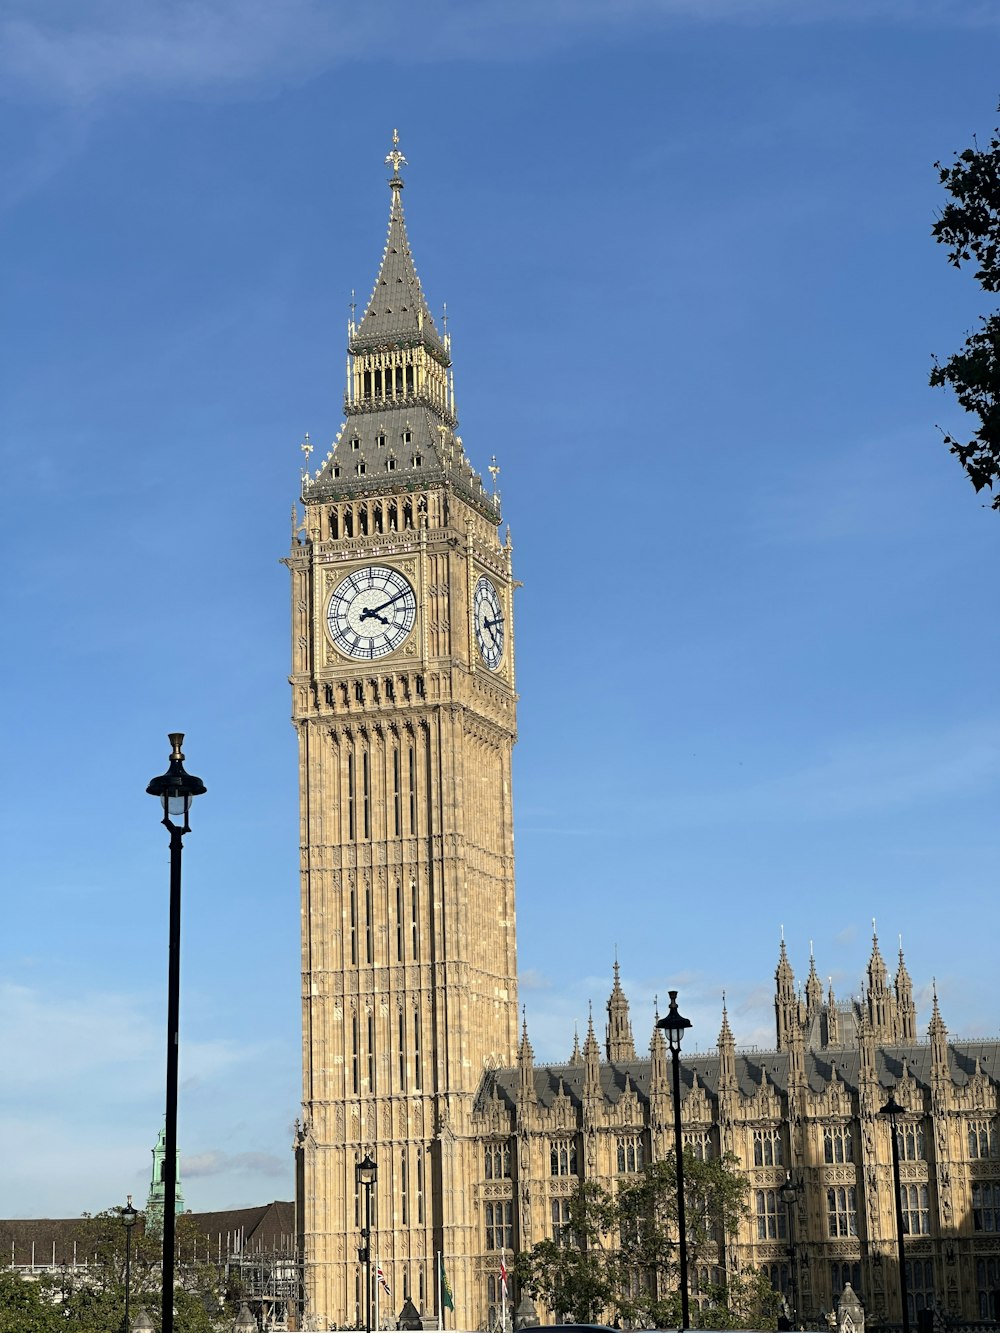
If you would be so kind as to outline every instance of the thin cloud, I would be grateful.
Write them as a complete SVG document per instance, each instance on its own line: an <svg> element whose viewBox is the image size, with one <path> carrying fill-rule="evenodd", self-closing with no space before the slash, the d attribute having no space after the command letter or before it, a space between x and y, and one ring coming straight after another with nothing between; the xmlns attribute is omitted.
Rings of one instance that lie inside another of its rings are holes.
<svg viewBox="0 0 1000 1333"><path fill-rule="evenodd" d="M194 1178L238 1174L262 1175L272 1177L290 1175L288 1162L272 1154L261 1152L248 1152L228 1154L220 1150L210 1150L181 1158L181 1177Z"/></svg>
<svg viewBox="0 0 1000 1333"><path fill-rule="evenodd" d="M0 26L0 76L7 95L77 104L116 94L181 92L210 97L244 96L288 79L307 77L362 57L416 61L533 59L589 36L608 36L679 21L895 23L957 28L997 26L998 16L985 4L946 5L914 0L819 0L804 7L799 0L621 0L613 7L604 0L552 0L541 8L532 0L513 0L504 6L443 0L422 7L420 29L413 28L411 5L395 0L377 7L317 0L142 0L94 0L84 10L72 0L14 0ZM386 44L385 32L402 30L408 34L397 56Z"/></svg>

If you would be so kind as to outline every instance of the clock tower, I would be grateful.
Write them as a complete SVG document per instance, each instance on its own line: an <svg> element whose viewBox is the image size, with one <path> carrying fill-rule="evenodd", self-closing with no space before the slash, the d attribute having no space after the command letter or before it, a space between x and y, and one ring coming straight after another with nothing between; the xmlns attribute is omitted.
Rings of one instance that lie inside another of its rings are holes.
<svg viewBox="0 0 1000 1333"><path fill-rule="evenodd" d="M457 432L449 337L435 327L415 269L402 211L404 157L393 134L388 235L374 290L360 323L349 322L344 426L318 469L305 471L288 564L292 582L292 696L300 759L303 1105L297 1144L297 1188L307 1327L364 1326L365 1282L359 1251L365 1212L354 1169L367 1152L377 1163L370 1246L392 1293L381 1300L395 1315L408 1295L423 1313L435 1312L439 1251L459 1310L471 1315L480 1229L467 1202L481 1152L469 1123L483 1070L513 1063L517 1040L511 757L515 734L511 546L499 538L500 504L469 463Z"/></svg>

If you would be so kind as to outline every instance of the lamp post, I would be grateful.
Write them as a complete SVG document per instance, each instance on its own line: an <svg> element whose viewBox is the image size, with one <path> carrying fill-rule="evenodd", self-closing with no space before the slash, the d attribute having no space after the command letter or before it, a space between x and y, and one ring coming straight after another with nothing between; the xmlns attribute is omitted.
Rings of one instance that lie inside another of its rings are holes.
<svg viewBox="0 0 1000 1333"><path fill-rule="evenodd" d="M175 1234L177 1141L177 1102L178 1084L181 867L184 834L190 831L189 815L192 798L206 792L205 786L200 778L187 774L183 766L183 733L170 733L168 738L172 747L169 766L164 774L151 780L146 793L160 798L164 812L162 822L170 832L170 878L167 1045L164 1182L161 1333L173 1333L174 1238Z"/></svg>
<svg viewBox="0 0 1000 1333"><path fill-rule="evenodd" d="M371 1333L372 1288L371 1283L371 1194L377 1179L377 1165L367 1152L365 1156L356 1166L356 1177L358 1186L364 1190L364 1225L362 1233L363 1243L359 1250L359 1258L364 1267L365 1273L364 1291L365 1295L365 1316L364 1323L365 1333Z"/></svg>
<svg viewBox="0 0 1000 1333"><path fill-rule="evenodd" d="M679 1054L684 1030L691 1026L691 1022L679 1014L676 1003L677 991L673 990L668 992L670 1002L667 1015L657 1021L657 1027L665 1031L672 1059L672 1069L677 1189L678 1234L679 1238L679 1280L681 1300L681 1331L690 1328L689 1316L688 1275L684 1193L683 1156L683 1145L681 1124Z"/></svg>
<svg viewBox="0 0 1000 1333"><path fill-rule="evenodd" d="M794 1328L797 1323L798 1276L797 1271L797 1250L795 1242L794 1219L794 1208L798 1195L798 1189L789 1170L786 1174L786 1180L780 1191L787 1213L788 1249L790 1264L790 1302L789 1319Z"/></svg>
<svg viewBox="0 0 1000 1333"><path fill-rule="evenodd" d="M896 1117L906 1111L896 1100L891 1091L889 1097L878 1113L889 1118L890 1125L898 1256L899 1279L902 1325L903 1333L910 1333L907 1284L905 1262L904 1231L901 1192L899 1156Z"/></svg>
<svg viewBox="0 0 1000 1333"><path fill-rule="evenodd" d="M136 1223L138 1214L132 1203L132 1195L128 1194L126 1206L121 1209L121 1218L126 1234L126 1248L124 1282L125 1289L124 1306L124 1333L130 1333L130 1276L131 1254L131 1238L132 1230Z"/></svg>

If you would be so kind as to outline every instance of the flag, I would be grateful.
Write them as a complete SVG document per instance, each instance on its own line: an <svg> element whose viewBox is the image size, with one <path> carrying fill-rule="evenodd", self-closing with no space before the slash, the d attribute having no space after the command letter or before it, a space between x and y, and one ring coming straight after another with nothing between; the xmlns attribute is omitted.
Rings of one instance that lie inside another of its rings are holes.
<svg viewBox="0 0 1000 1333"><path fill-rule="evenodd" d="M500 1261L500 1271L502 1296L505 1301L509 1298L508 1279L508 1274L502 1255Z"/></svg>
<svg viewBox="0 0 1000 1333"><path fill-rule="evenodd" d="M391 1291L388 1283L385 1277L381 1264L377 1262L376 1266L377 1282L384 1291L387 1296L391 1296Z"/></svg>
<svg viewBox="0 0 1000 1333"><path fill-rule="evenodd" d="M443 1258L443 1254L439 1254L439 1268L440 1284L443 1308L454 1310L454 1302L452 1289L447 1277Z"/></svg>

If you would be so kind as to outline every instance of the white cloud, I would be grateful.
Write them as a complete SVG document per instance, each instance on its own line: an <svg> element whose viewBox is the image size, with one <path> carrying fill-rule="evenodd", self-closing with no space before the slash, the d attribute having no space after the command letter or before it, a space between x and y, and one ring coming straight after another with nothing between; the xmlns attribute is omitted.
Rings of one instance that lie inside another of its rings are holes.
<svg viewBox="0 0 1000 1333"><path fill-rule="evenodd" d="M194 1178L218 1175L249 1174L288 1177L289 1171L287 1156L283 1159L272 1154L261 1152L247 1152L228 1154L220 1150L211 1150L181 1158L181 1178Z"/></svg>

